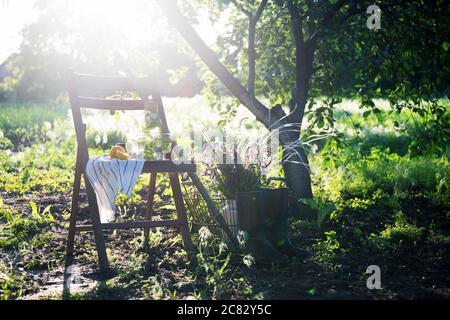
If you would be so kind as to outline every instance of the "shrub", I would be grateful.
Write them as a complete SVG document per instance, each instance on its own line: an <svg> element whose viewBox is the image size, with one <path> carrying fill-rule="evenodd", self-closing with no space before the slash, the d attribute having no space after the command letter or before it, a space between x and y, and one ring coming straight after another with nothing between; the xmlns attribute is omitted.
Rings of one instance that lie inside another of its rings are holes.
<svg viewBox="0 0 450 320"><path fill-rule="evenodd" d="M409 222L404 214L400 211L395 214L395 219L393 223L389 225L377 235L378 234L371 234L367 240L368 246L379 250L389 252L396 249L398 245L414 245L418 242L424 240L426 233L426 229L423 227L419 227Z"/></svg>
<svg viewBox="0 0 450 320"><path fill-rule="evenodd" d="M412 158L406 157L401 157L395 154L390 154L384 153L377 149L372 149L371 155L354 162L347 165L344 179L343 192L346 196L366 197L371 195L380 189L387 193L393 194L398 200L411 199L418 196L429 198L437 203L448 203L448 189L449 173L448 168L450 164L446 157L435 158L429 157Z"/></svg>

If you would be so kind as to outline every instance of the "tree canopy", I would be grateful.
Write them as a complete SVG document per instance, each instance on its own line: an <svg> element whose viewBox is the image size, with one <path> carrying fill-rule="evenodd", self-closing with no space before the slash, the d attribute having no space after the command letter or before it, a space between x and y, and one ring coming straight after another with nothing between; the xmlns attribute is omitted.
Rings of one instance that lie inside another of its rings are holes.
<svg viewBox="0 0 450 320"><path fill-rule="evenodd" d="M301 198L312 198L312 191L308 160L301 138L308 134L340 136L334 129L334 106L341 101L343 95L358 96L362 107L368 108L365 114L382 112L374 106L373 98L382 96L388 98L391 105L398 111L408 108L422 117L433 118L438 123L426 128L426 138L432 137L438 140L442 131L448 133L448 115L444 106L439 105L435 97L444 92L448 69L446 65L448 44L437 30L445 27L445 13L449 10L443 1L430 3L422 1L409 3L390 1L380 1L379 6L370 6L369 1L325 1L321 2L288 0L262 1L229 1L207 2L213 17L218 17L231 5L229 32L218 39L219 54L210 49L198 35L174 1L167 1L160 4L168 19L221 82L268 130L280 129L280 139L283 151L283 168L287 183L293 192L294 205ZM383 9L386 14L384 28L369 28L365 13L381 13ZM322 95L327 97L324 104L315 109L316 98ZM303 128L305 113L312 124L307 128ZM248 81L245 88L242 80ZM247 39L246 47L242 39Z"/></svg>
<svg viewBox="0 0 450 320"><path fill-rule="evenodd" d="M40 0L36 3L38 15L37 20L25 26L22 31L23 39L19 53L6 62L5 68L9 70L9 74L0 85L0 93L15 92L18 101L47 101L65 93L66 89L62 80L64 72L70 68L79 72L98 74L117 75L127 69L132 70L134 76L157 76L162 87L177 83L182 78L193 87L177 93L181 95L191 95L199 91L201 85L197 76L193 59L179 44L181 40L176 33L167 28L165 20L154 3L141 0L134 2L132 6L125 3L115 2L110 4L114 10L94 6L89 2Z"/></svg>

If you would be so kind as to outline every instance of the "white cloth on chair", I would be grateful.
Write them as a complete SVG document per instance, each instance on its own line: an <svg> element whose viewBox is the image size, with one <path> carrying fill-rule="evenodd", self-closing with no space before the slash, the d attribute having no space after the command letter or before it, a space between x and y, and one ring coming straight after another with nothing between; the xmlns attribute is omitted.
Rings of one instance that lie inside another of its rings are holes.
<svg viewBox="0 0 450 320"><path fill-rule="evenodd" d="M142 170L145 161L141 159L122 160L114 159L110 160L109 155L90 157L86 166L86 175L94 189L96 196L100 217L102 223L108 222L114 219L115 211L115 204L118 192L121 192L130 196L133 189Z"/></svg>

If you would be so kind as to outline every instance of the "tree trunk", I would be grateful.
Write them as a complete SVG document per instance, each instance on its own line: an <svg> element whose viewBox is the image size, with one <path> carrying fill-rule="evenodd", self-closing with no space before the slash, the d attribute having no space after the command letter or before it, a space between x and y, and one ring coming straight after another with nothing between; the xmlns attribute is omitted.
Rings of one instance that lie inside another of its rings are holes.
<svg viewBox="0 0 450 320"><path fill-rule="evenodd" d="M286 135L280 132L280 141L282 148L282 165L287 186L291 191L290 203L291 211L291 215L304 219L311 220L315 219L317 215L316 211L303 203L300 199L309 198L309 199L313 198L309 163L307 155L303 147L298 142L298 135Z"/></svg>
<svg viewBox="0 0 450 320"><path fill-rule="evenodd" d="M298 145L290 150L286 149L290 144L294 145L299 139L300 126L306 101L301 99L300 91L306 98L307 94L307 87L303 88L305 77L299 72L308 72L309 68L303 69L304 58L299 60L300 55L304 53L304 44L301 32L295 32L297 49L296 78L296 93L293 103L296 108L295 115L287 117L280 105L270 109L265 106L247 90L240 83L219 60L217 56L202 40L179 10L175 0L166 0L158 2L169 21L180 33L186 41L196 52L208 67L242 104L247 107L264 126L270 130L278 128L290 128L290 132L280 133L280 142L284 149L285 158L289 159L283 163L284 173L287 180L288 187L292 189L292 206L294 214L307 219L314 218L314 211L297 200L303 198L312 198L311 181L307 157L302 147ZM262 0L255 17L260 17L267 0ZM296 22L294 28L302 26ZM307 62L312 63L312 55ZM297 132L293 133L294 128Z"/></svg>

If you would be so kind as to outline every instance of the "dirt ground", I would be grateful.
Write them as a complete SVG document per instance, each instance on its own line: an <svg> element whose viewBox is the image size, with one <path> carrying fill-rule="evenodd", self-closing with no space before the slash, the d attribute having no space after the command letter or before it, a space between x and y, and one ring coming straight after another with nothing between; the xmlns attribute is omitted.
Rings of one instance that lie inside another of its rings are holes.
<svg viewBox="0 0 450 320"><path fill-rule="evenodd" d="M43 208L51 203L56 222L40 231L53 233L54 237L49 245L33 251L32 255L21 253L16 250L1 249L1 262L24 277L24 284L21 299L143 299L190 299L199 298L198 293L208 287L198 269L195 256L188 257L182 248L180 238L174 230L155 230L163 237L149 248L145 249L142 244L142 230L134 230L107 232L106 240L109 258L114 270L109 276L98 273L93 235L89 233L82 233L76 236L75 258L67 267L65 263L65 241L67 233L67 217L62 214L68 210L70 203L70 195L65 195L50 197L9 197L3 192L4 203L20 211L24 211L31 199ZM411 270L411 265L424 265L419 261L398 267L387 277L382 275L382 290L367 290L365 269L376 257L365 257L356 251L344 256L346 260L338 261L338 268L334 271L330 271L311 257L304 262L294 261L285 266L274 266L254 265L249 268L242 263L242 256L234 253L230 263L228 276L214 293L205 297L228 299L450 299L449 283L450 274L443 261L426 261L427 270ZM308 247L315 239L315 235L304 232L292 236L293 242L302 247ZM156 210L156 219L161 219L171 213L164 210ZM81 218L88 220L86 208L82 205ZM138 215L143 208L138 208L134 214Z"/></svg>

